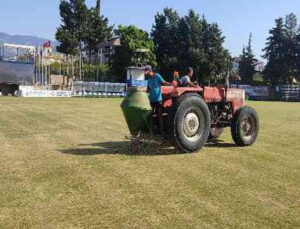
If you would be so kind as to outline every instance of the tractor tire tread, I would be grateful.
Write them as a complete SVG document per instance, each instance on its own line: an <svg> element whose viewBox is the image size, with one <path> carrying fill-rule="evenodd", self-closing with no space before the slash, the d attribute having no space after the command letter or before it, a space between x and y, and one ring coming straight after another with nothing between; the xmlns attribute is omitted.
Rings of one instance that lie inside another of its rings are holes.
<svg viewBox="0 0 300 229"><path fill-rule="evenodd" d="M257 112L252 107L244 106L245 107L241 107L234 115L231 127L231 134L233 139L236 144L237 145L242 147L247 146L251 146L256 140L258 136L259 130L259 118ZM256 122L256 129L255 133L251 139L249 140L251 141L245 141L241 135L239 130L240 122L242 119L246 114L251 114L254 118Z"/></svg>
<svg viewBox="0 0 300 229"><path fill-rule="evenodd" d="M190 93L185 95L184 95L180 102L180 104L178 105L174 120L174 134L177 144L182 151L189 153L197 151L201 149L207 141L210 133L211 122L209 109L207 105L201 96L195 93ZM202 135L200 140L196 143L192 143L182 137L182 134L179 126L178 126L181 121L182 123L183 115L191 106L195 106L199 107L202 113L205 118L205 127Z"/></svg>

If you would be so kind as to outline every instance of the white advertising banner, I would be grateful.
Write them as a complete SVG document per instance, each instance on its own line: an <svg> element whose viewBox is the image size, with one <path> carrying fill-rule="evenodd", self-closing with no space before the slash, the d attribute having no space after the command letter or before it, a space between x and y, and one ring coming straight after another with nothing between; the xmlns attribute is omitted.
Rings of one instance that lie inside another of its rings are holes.
<svg viewBox="0 0 300 229"><path fill-rule="evenodd" d="M72 92L70 91L60 91L48 90L50 91L42 90L22 90L20 94L20 96L25 97L43 98L69 98L72 96Z"/></svg>

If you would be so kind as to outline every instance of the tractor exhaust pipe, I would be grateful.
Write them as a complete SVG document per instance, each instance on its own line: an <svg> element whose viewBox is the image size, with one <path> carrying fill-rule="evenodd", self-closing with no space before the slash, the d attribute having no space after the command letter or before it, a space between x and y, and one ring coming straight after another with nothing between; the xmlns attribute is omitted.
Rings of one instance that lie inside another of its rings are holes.
<svg viewBox="0 0 300 229"><path fill-rule="evenodd" d="M224 99L226 104L227 102L227 98L228 90L230 86L230 81L229 83L230 76L230 72L228 71L226 76L225 79L225 94Z"/></svg>
<svg viewBox="0 0 300 229"><path fill-rule="evenodd" d="M225 78L225 103L227 103L227 98L228 90L230 87L230 70L229 63L230 61L228 57L227 62L227 68L228 66L227 74Z"/></svg>

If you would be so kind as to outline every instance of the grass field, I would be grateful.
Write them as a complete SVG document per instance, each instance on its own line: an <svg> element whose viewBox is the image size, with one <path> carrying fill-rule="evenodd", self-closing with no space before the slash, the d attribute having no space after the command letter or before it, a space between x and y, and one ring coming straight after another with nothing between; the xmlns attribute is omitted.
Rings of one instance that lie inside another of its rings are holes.
<svg viewBox="0 0 300 229"><path fill-rule="evenodd" d="M300 103L258 102L249 102L259 113L261 124L261 133L255 146L244 148L234 147L228 129L217 144L208 144L201 152L194 154L180 154L173 148L165 149L163 145L148 145L145 150L136 152L131 150L129 142L125 140L128 131L119 107L121 100L117 99L40 99L0 98L0 228L300 228Z"/></svg>

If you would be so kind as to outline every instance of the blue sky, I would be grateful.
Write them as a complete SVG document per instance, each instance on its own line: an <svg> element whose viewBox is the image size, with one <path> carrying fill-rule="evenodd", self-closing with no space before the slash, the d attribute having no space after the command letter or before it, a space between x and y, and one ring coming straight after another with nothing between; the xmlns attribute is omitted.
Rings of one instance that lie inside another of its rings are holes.
<svg viewBox="0 0 300 229"><path fill-rule="evenodd" d="M164 7L171 7L177 10L182 15L186 14L191 8L201 15L204 14L210 22L217 22L220 26L226 38L225 46L229 49L232 55L240 55L243 45L247 43L250 31L253 33L253 49L258 58L262 53L262 49L264 46L269 29L273 27L275 18L282 17L293 11L298 17L300 22L300 0L102 0L102 13L109 18L111 24L124 24L126 25L133 24L150 32L156 12L161 12ZM0 31L11 34L35 35L51 39L54 39L55 32L60 22L58 7L60 0L2 0L0 8ZM96 0L85 0L90 7L95 4Z"/></svg>

